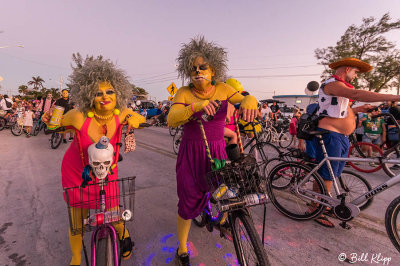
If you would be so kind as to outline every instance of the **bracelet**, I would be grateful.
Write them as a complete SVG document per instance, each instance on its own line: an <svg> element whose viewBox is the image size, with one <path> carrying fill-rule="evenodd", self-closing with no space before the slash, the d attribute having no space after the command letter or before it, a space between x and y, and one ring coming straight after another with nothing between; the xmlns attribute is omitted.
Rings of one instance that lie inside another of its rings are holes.
<svg viewBox="0 0 400 266"><path fill-rule="evenodd" d="M195 110L194 112L194 106L193 108L194 103L191 104L191 109L194 114Z"/></svg>

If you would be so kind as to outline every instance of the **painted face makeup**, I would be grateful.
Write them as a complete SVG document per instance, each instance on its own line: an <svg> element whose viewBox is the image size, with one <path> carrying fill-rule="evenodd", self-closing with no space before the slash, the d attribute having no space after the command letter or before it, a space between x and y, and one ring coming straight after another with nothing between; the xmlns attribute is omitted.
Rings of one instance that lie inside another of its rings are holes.
<svg viewBox="0 0 400 266"><path fill-rule="evenodd" d="M215 74L211 67L210 67L202 57L198 57L194 60L191 74L191 78L192 82L197 89L206 90L210 87L210 84L212 80L213 75Z"/></svg>
<svg viewBox="0 0 400 266"><path fill-rule="evenodd" d="M104 112L105 111L112 111L115 109L116 105L116 94L114 89L109 82L103 82L99 84L99 88L95 95L94 104L95 110Z"/></svg>

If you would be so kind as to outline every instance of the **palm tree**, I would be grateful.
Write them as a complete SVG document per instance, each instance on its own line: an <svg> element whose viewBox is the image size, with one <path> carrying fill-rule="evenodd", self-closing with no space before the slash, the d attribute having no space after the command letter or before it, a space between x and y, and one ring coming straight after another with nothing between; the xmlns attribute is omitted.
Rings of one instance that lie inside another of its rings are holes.
<svg viewBox="0 0 400 266"><path fill-rule="evenodd" d="M29 91L27 86L25 85L20 85L18 88L18 93L25 95L26 95L28 91Z"/></svg>
<svg viewBox="0 0 400 266"><path fill-rule="evenodd" d="M32 80L27 83L28 85L32 85L34 90L36 91L40 88L43 88L43 84L45 81L39 76L35 77L32 77Z"/></svg>

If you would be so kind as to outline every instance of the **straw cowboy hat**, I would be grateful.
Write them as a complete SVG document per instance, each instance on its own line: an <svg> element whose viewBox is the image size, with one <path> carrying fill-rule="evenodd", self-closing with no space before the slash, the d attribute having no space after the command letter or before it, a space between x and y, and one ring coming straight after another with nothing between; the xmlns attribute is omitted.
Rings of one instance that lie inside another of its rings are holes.
<svg viewBox="0 0 400 266"><path fill-rule="evenodd" d="M334 62L330 64L329 65L330 68L335 70L340 67L342 66L355 67L359 69L361 73L372 71L373 67L367 63L362 61L358 59L349 57L350 58L344 58L336 62Z"/></svg>

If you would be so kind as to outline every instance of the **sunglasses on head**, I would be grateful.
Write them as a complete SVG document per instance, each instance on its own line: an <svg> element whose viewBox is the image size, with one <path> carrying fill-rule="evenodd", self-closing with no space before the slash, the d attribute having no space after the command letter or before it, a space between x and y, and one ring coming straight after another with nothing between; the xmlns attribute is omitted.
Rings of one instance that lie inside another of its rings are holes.
<svg viewBox="0 0 400 266"><path fill-rule="evenodd" d="M111 95L115 94L115 91L113 90L109 90L105 91L106 96L107 95ZM101 97L105 94L101 91L97 91L99 92L96 92L95 97Z"/></svg>

